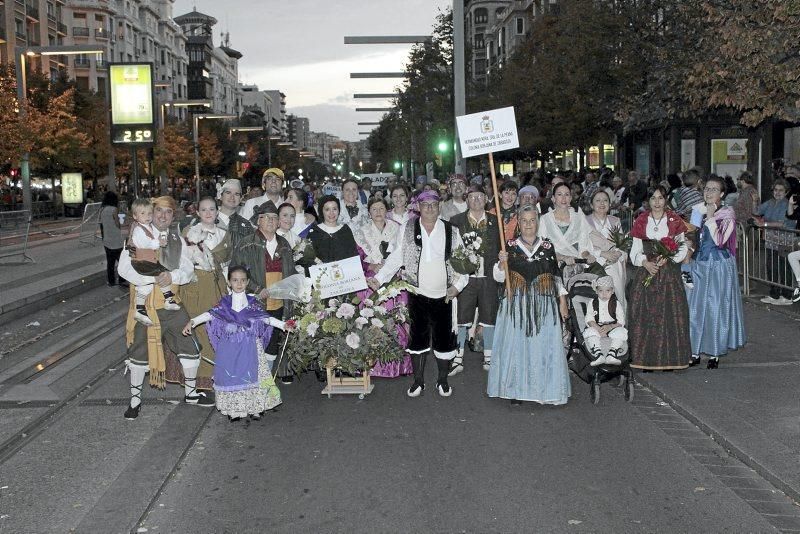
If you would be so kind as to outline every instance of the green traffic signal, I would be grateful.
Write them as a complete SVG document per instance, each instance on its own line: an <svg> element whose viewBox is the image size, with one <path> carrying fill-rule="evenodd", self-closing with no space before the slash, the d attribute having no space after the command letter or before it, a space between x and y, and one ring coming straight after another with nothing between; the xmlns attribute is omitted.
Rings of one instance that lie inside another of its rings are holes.
<svg viewBox="0 0 800 534"><path fill-rule="evenodd" d="M448 149L448 143L445 141L440 141L438 144L438 151L441 152L446 152Z"/></svg>
<svg viewBox="0 0 800 534"><path fill-rule="evenodd" d="M398 170L399 169L401 168L401 163L399 161L395 161L397 162L394 162L394 169Z"/></svg>

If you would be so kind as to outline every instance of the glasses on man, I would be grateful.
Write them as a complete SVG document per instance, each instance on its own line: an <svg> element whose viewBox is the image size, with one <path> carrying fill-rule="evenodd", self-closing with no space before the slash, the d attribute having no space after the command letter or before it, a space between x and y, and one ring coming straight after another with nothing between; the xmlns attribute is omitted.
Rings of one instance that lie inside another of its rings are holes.
<svg viewBox="0 0 800 534"><path fill-rule="evenodd" d="M721 192L721 190L720 188L712 187L705 187L704 190L704 192Z"/></svg>
<svg viewBox="0 0 800 534"><path fill-rule="evenodd" d="M436 202L422 202L424 203L420 203L420 208L423 209L431 209L438 208L438 203Z"/></svg>

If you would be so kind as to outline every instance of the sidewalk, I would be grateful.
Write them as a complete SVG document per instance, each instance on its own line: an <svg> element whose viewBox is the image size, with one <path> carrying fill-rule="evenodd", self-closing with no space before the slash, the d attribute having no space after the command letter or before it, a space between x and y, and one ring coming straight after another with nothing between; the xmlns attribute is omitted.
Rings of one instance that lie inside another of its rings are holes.
<svg viewBox="0 0 800 534"><path fill-rule="evenodd" d="M745 347L722 358L719 369L707 371L704 357L701 365L682 372L637 374L637 379L744 463L751 467L794 500L800 502L800 401L798 394L800 375L800 303L790 307L770 307L750 298L745 300L745 316L748 341Z"/></svg>
<svg viewBox="0 0 800 534"><path fill-rule="evenodd" d="M105 267L105 251L100 240L95 240L92 245L80 242L76 233L69 236L61 236L42 241L28 248L28 255L34 259L35 263L20 263L21 257L5 258L0 265L0 325L10 321L47 306L60 299L101 285L106 282Z"/></svg>

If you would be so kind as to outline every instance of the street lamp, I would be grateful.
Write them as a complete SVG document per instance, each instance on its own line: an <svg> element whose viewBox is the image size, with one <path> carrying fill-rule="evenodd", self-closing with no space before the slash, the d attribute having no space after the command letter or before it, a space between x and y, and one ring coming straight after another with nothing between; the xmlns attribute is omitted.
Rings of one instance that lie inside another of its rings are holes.
<svg viewBox="0 0 800 534"><path fill-rule="evenodd" d="M73 55L93 53L99 55L103 54L104 50L94 45L73 45L69 46L23 46L15 48L16 65L17 91L20 123L24 122L27 114L27 86L26 67L27 57L52 55ZM20 165L23 188L23 208L32 213L31 179L29 162L30 154L27 150L22 153Z"/></svg>
<svg viewBox="0 0 800 534"><path fill-rule="evenodd" d="M199 206L200 196L200 175L199 152L199 137L198 133L199 127L199 121L203 119L223 119L228 120L237 118L237 115L225 114L197 114L193 116L193 133L195 174L196 196L197 205Z"/></svg>
<svg viewBox="0 0 800 534"><path fill-rule="evenodd" d="M196 100L178 100L166 101L161 104L160 109L161 128L163 129L166 124L166 107L185 107L202 106L208 108L212 108L212 102L208 100L203 100L200 99Z"/></svg>

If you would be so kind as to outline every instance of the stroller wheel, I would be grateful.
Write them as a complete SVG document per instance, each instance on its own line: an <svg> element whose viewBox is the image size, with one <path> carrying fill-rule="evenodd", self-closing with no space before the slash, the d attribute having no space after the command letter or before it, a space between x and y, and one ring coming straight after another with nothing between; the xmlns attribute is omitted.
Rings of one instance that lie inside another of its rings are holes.
<svg viewBox="0 0 800 534"><path fill-rule="evenodd" d="M633 377L628 377L624 386L624 397L627 402L632 402L634 398L634 384Z"/></svg>
<svg viewBox="0 0 800 534"><path fill-rule="evenodd" d="M593 405L598 405L600 398L600 382L599 377L595 376L591 383L590 390L590 399Z"/></svg>

